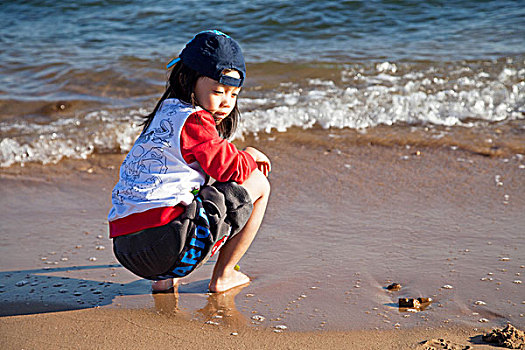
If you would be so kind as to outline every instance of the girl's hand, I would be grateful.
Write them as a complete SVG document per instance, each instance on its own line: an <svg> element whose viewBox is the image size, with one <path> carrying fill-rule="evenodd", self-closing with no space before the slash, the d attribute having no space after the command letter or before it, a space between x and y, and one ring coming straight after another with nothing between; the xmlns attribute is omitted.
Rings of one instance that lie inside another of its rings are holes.
<svg viewBox="0 0 525 350"><path fill-rule="evenodd" d="M270 164L265 162L257 162L257 167L267 178L270 172Z"/></svg>
<svg viewBox="0 0 525 350"><path fill-rule="evenodd" d="M265 154L258 150L252 147L248 147L244 150L248 153L254 158L257 164L257 168L267 177L269 174L271 170L271 164L269 159Z"/></svg>

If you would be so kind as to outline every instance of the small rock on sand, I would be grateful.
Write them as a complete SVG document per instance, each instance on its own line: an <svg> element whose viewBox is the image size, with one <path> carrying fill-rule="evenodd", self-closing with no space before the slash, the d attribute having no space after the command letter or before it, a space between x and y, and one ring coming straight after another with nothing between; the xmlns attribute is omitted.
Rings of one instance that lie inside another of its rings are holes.
<svg viewBox="0 0 525 350"><path fill-rule="evenodd" d="M491 332L486 334L482 336L483 341L488 343L495 344L511 349L525 349L525 332L520 330L516 328L509 323L503 330L495 329Z"/></svg>
<svg viewBox="0 0 525 350"><path fill-rule="evenodd" d="M397 283L393 283L386 287L387 289L388 290L393 291L397 291L401 290L402 287L401 284Z"/></svg>
<svg viewBox="0 0 525 350"><path fill-rule="evenodd" d="M417 299L409 298L399 298L398 300L398 304L400 308L418 308L420 307L420 303Z"/></svg>
<svg viewBox="0 0 525 350"><path fill-rule="evenodd" d="M254 321L263 322L265 319L265 317L260 315L254 315L251 317Z"/></svg>

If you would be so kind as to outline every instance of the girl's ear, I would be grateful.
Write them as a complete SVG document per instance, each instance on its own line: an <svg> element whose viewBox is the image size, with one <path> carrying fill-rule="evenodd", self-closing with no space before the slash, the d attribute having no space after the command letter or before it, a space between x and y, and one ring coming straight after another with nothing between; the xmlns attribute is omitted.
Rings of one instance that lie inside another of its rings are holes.
<svg viewBox="0 0 525 350"><path fill-rule="evenodd" d="M194 92L192 92L191 95L191 103L193 107L199 106L198 105L198 103L195 96Z"/></svg>

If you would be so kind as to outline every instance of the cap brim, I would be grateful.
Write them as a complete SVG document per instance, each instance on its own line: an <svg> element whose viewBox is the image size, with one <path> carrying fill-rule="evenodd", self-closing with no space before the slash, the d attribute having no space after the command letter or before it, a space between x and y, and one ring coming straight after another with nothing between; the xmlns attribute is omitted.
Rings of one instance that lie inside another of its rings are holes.
<svg viewBox="0 0 525 350"><path fill-rule="evenodd" d="M166 65L166 69L168 69L175 65L176 63L180 61L180 57L178 57L173 59Z"/></svg>

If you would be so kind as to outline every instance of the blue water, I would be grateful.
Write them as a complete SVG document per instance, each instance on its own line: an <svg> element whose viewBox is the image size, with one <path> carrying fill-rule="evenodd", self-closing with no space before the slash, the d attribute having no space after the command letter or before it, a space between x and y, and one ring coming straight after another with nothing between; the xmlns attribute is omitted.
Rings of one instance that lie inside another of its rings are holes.
<svg viewBox="0 0 525 350"><path fill-rule="evenodd" d="M447 60L492 58L525 53L525 2L507 0L477 1L340 1L336 0L314 1L281 1L253 0L224 2L220 1L67 1L51 1L3 1L0 7L0 34L2 49L1 58L3 69L35 64L43 61L60 62L68 61L70 65L95 67L129 57L148 60L152 58L166 59L178 53L181 47L195 33L205 29L218 28L232 35L242 43L248 60L266 61L317 60L341 61L358 59L417 60Z"/></svg>
<svg viewBox="0 0 525 350"><path fill-rule="evenodd" d="M219 29L233 36L242 46L248 65L248 76L240 105L244 112L243 133L277 130L284 131L291 126L365 128L403 123L470 126L469 120L496 122L523 119L525 111L525 0L437 1L309 1L246 0L226 2L220 1L53 1L49 0L5 1L0 2L0 166L31 160L54 161L65 156L85 156L95 151L126 150L137 131L129 126L135 117L147 113L162 92L166 77L165 65L197 32L208 29Z"/></svg>

